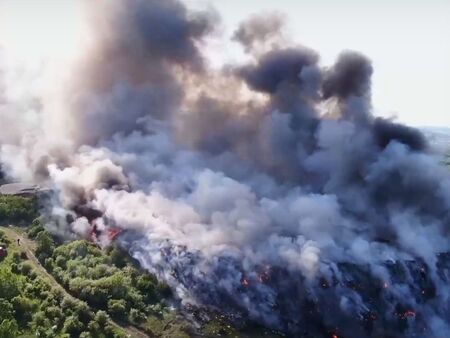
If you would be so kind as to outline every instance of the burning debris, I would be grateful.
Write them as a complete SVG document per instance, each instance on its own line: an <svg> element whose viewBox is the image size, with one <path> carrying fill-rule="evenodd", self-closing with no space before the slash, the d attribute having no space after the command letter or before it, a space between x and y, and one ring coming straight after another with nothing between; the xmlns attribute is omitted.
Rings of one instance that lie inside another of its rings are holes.
<svg viewBox="0 0 450 338"><path fill-rule="evenodd" d="M249 287L250 285L250 283L248 279L244 278L242 278L241 281L241 285L245 288Z"/></svg>
<svg viewBox="0 0 450 338"><path fill-rule="evenodd" d="M343 52L333 67L323 68L316 51L291 43L282 35L282 17L252 20L242 24L234 36L249 54L250 61L216 70L209 67L204 48L218 15L211 11L191 11L179 0L114 1L82 2L88 16L82 25L89 38L78 43L80 53L60 62L44 62L35 86L28 85L36 74L23 65L0 64L0 113L0 125L10 127L0 135L0 159L2 171L13 179L48 184L56 194L49 202L52 230L65 234L77 233L100 244L115 240L145 267L169 283L183 304L218 309L228 316L252 320L293 337L410 337L423 335L440 338L450 336L448 284L450 280L449 228L450 220L450 173L429 155L425 140L419 131L372 115L370 78L374 70L369 58L355 52ZM9 76L19 69L23 77Z"/></svg>
<svg viewBox="0 0 450 338"><path fill-rule="evenodd" d="M117 237L121 234L123 230L118 228L108 228L101 230L100 231L95 223L94 223L90 231L88 240L89 239L93 242L102 246L103 246L112 242L116 240Z"/></svg>

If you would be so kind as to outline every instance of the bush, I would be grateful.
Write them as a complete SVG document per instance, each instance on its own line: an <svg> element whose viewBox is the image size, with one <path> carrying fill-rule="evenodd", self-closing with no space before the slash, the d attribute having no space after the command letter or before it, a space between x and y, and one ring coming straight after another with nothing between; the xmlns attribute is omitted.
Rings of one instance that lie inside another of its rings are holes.
<svg viewBox="0 0 450 338"><path fill-rule="evenodd" d="M112 299L108 301L108 312L114 317L118 319L123 320L127 318L126 303L124 299L119 300L115 299Z"/></svg>
<svg viewBox="0 0 450 338"><path fill-rule="evenodd" d="M54 263L53 258L50 257L45 259L44 264L45 269L46 269L50 272L52 272L54 267Z"/></svg>
<svg viewBox="0 0 450 338"><path fill-rule="evenodd" d="M43 311L37 311L39 312L35 312L33 315L31 326L36 330L43 329L50 327L51 323L50 322Z"/></svg>
<svg viewBox="0 0 450 338"><path fill-rule="evenodd" d="M57 256L55 262L56 265L61 268L64 269L66 268L66 258L63 256Z"/></svg>
<svg viewBox="0 0 450 338"><path fill-rule="evenodd" d="M45 309L45 312L49 319L50 319L57 325L59 325L62 318L63 320L64 316L64 315L62 311L59 307L55 306L50 306Z"/></svg>
<svg viewBox="0 0 450 338"><path fill-rule="evenodd" d="M70 334L72 336L77 337L84 331L85 327L83 324L77 317L73 316L70 316L66 318L66 319L63 326L63 332Z"/></svg>
<svg viewBox="0 0 450 338"><path fill-rule="evenodd" d="M76 314L81 321L86 322L91 318L91 312L89 306L84 302L77 300L74 305L73 309L73 313Z"/></svg>
<svg viewBox="0 0 450 338"><path fill-rule="evenodd" d="M13 252L12 257L12 262L13 262L17 264L19 264L21 261L22 260L19 253L17 252Z"/></svg>
<svg viewBox="0 0 450 338"><path fill-rule="evenodd" d="M18 336L19 330L17 322L13 319L6 319L2 320L0 317L0 337L3 338L15 338Z"/></svg>
<svg viewBox="0 0 450 338"><path fill-rule="evenodd" d="M47 231L43 231L38 234L38 235L36 239L37 244L36 251L36 255L41 262L45 262L45 259L50 257L53 253L53 251L55 248L55 244L52 238L48 232Z"/></svg>
<svg viewBox="0 0 450 338"><path fill-rule="evenodd" d="M143 322L146 318L145 314L144 314L140 311L136 309L132 308L130 311L129 316L129 321L132 323L137 325Z"/></svg>
<svg viewBox="0 0 450 338"><path fill-rule="evenodd" d="M11 272L15 274L19 274L20 273L19 266L17 263L11 263L10 268L11 268Z"/></svg>
<svg viewBox="0 0 450 338"><path fill-rule="evenodd" d="M5 319L12 319L14 314L13 307L11 303L3 299L0 299L0 320Z"/></svg>
<svg viewBox="0 0 450 338"><path fill-rule="evenodd" d="M38 214L37 205L37 201L35 198L31 198L16 196L8 196L2 195L0 198L0 219L2 224L6 224L11 223L21 225L26 225L32 222L32 220L36 218Z"/></svg>
<svg viewBox="0 0 450 338"><path fill-rule="evenodd" d="M0 267L0 279L1 283L0 288L0 298L4 299L9 300L19 295L20 291L19 287L21 286L20 280L17 275L14 274L6 269L1 269Z"/></svg>
<svg viewBox="0 0 450 338"><path fill-rule="evenodd" d="M5 233L3 232L5 231L0 230L0 242L2 246L7 247L10 243L10 242Z"/></svg>
<svg viewBox="0 0 450 338"><path fill-rule="evenodd" d="M33 220L32 224L30 226L27 231L28 237L32 239L35 239L38 235L40 232L45 231L45 229L41 222L41 220L37 218L38 219Z"/></svg>
<svg viewBox="0 0 450 338"><path fill-rule="evenodd" d="M32 265L30 263L24 262L19 265L19 269L22 275L28 276L33 269Z"/></svg>
<svg viewBox="0 0 450 338"><path fill-rule="evenodd" d="M38 276L38 275L35 270L32 270L29 274L28 276L31 280L35 280Z"/></svg>
<svg viewBox="0 0 450 338"><path fill-rule="evenodd" d="M35 303L30 299L26 297L20 296L16 296L18 297L13 298L11 302L13 306L15 312L16 318L20 318L21 323L24 324L31 320L31 313L32 315L34 308L35 310Z"/></svg>

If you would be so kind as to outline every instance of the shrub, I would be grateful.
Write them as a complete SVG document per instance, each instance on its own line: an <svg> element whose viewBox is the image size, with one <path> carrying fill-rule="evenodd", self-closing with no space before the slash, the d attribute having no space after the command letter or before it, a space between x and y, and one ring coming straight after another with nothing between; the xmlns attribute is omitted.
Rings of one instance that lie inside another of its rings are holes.
<svg viewBox="0 0 450 338"><path fill-rule="evenodd" d="M20 288L20 280L17 275L14 274L10 271L6 269L1 269L0 267L0 279L1 283L0 292L0 298L2 298L8 300L13 298L18 295L19 295L20 291L19 286Z"/></svg>
<svg viewBox="0 0 450 338"><path fill-rule="evenodd" d="M0 317L0 337L5 338L15 338L18 336L19 330L17 322L13 319L6 319L2 320Z"/></svg>
<svg viewBox="0 0 450 338"><path fill-rule="evenodd" d="M37 237L40 232L45 231L45 229L41 222L41 220L37 218L38 219L34 219L32 223L28 229L27 232L29 238L34 239Z"/></svg>
<svg viewBox="0 0 450 338"><path fill-rule="evenodd" d="M13 308L11 303L3 299L0 299L0 319L9 319L13 318Z"/></svg>
<svg viewBox="0 0 450 338"><path fill-rule="evenodd" d="M63 332L70 334L72 336L77 337L84 331L85 327L83 324L77 317L73 316L70 316L66 318L66 319L63 326Z"/></svg>
<svg viewBox="0 0 450 338"><path fill-rule="evenodd" d="M146 318L146 316L140 311L134 308L133 307L130 311L129 316L129 321L132 323L137 325L143 322Z"/></svg>
<svg viewBox="0 0 450 338"><path fill-rule="evenodd" d="M2 195L0 198L0 217L1 223L5 224L12 223L20 225L25 225L31 223L33 219L37 218L38 213L37 206L37 202L35 198L31 198L16 196L8 196Z"/></svg>
<svg viewBox="0 0 450 338"><path fill-rule="evenodd" d="M55 244L52 238L48 232L47 231L43 231L38 234L38 235L36 239L37 244L36 251L36 255L41 262L44 262L46 258L49 258L53 253L54 247L55 249Z"/></svg>
<svg viewBox="0 0 450 338"><path fill-rule="evenodd" d="M15 312L16 318L20 318L20 321L24 324L31 320L31 313L32 315L34 308L35 310L35 303L30 299L26 297L20 296L18 296L13 298L11 302L13 306Z"/></svg>
<svg viewBox="0 0 450 338"><path fill-rule="evenodd" d="M126 309L126 303L124 299L119 300L115 299L112 299L108 301L108 312L114 317L122 320L127 318L126 317L127 312Z"/></svg>
<svg viewBox="0 0 450 338"><path fill-rule="evenodd" d="M24 262L19 265L19 268L22 275L28 276L33 269L32 265L30 263Z"/></svg>

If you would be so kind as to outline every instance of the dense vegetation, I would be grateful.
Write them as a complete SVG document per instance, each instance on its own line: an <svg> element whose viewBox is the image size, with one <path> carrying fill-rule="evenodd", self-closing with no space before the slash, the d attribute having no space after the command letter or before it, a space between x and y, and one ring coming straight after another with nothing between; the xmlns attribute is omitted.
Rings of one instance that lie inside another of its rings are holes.
<svg viewBox="0 0 450 338"><path fill-rule="evenodd" d="M62 338L75 337L126 337L126 335L108 322L108 315L103 311L92 312L86 303L70 297L65 296L63 291L53 285L33 267L25 252L21 251L17 243L8 243L4 232L0 230L0 240L8 249L8 255L0 264L0 279L1 283L0 294L0 338L29 337L33 336L46 337L58 337Z"/></svg>
<svg viewBox="0 0 450 338"><path fill-rule="evenodd" d="M135 261L118 247L113 245L105 249L101 249L94 244L84 240L66 241L50 234L44 227L40 219L30 220L37 214L36 200L28 198L0 196L0 224L28 224L20 228L3 228L0 232L0 246L8 248L8 255L2 261L0 257L0 338L27 337L89 338L118 337L137 336L126 328L133 327L147 333L150 337L187 338L192 336L217 337L270 337L264 329L254 327L237 330L220 313L204 312L200 315L192 313L194 317L203 317L195 325L178 311L167 305L173 301L169 287L147 272L139 268ZM8 239L7 233L11 236L26 238L32 248Z"/></svg>
<svg viewBox="0 0 450 338"><path fill-rule="evenodd" d="M78 240L60 244L45 230L39 222L34 222L28 229L28 236L36 241L37 245L35 253L41 263L70 294L86 303L90 308L102 311L119 323L138 327L150 334L158 334L158 336L177 337L188 337L189 324L174 319L174 311L169 309L165 304L164 300L171 296L170 288L165 284L161 283L152 275L138 268L133 260L119 248L115 246L102 250L94 244L84 240ZM164 321L164 330L160 333L160 327L154 323Z"/></svg>
<svg viewBox="0 0 450 338"><path fill-rule="evenodd" d="M0 195L0 225L14 224L19 225L27 225L31 223L38 215L37 202L35 198L28 198L16 196L4 196Z"/></svg>
<svg viewBox="0 0 450 338"><path fill-rule="evenodd" d="M34 254L41 264L72 297L61 289L52 285L50 280L36 270L26 253L18 243L9 241L4 231L0 231L0 246L8 248L8 255L0 264L0 338L36 336L43 337L125 337L125 333L113 325L111 319L124 326L132 325L158 337L188 337L191 326L174 311L165 305L165 300L171 297L170 287L157 281L154 276L139 269L134 261L124 252L115 246L102 250L92 243L84 240L65 242L47 232L39 219L29 220L37 215L36 201L31 198L0 196L0 224L31 224L25 228L26 234L36 244Z"/></svg>

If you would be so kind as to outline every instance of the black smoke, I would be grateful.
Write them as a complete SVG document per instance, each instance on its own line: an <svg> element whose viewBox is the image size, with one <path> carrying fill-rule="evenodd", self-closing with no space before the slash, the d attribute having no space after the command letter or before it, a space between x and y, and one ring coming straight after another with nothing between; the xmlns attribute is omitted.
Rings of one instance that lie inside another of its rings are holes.
<svg viewBox="0 0 450 338"><path fill-rule="evenodd" d="M215 70L210 66L204 49L217 21L217 13L192 11L179 1L126 1L87 3L92 44L88 44L81 58L67 68L63 91L43 91L58 94L50 99L39 92L26 93L41 104L34 109L24 109L8 95L0 110L1 123L11 122L11 106L21 121L1 135L1 166L10 177L48 182L59 194L51 208L55 217L70 210L72 217L58 224L60 231L88 232L93 222L100 231L110 226L126 229L119 242L145 267L170 283L183 305L194 304L258 322L293 337L446 337L450 333L448 284L450 277L448 255L449 241L450 175L430 154L423 135L418 130L372 115L371 76L374 70L369 59L357 52L343 52L332 67L323 68L317 52L301 45L280 43L264 45L264 39L280 39L281 16L265 22L259 16L241 25L234 36L249 53L249 61ZM55 143L47 128L54 125L64 125L62 138ZM53 111L55 101L65 109Z"/></svg>

